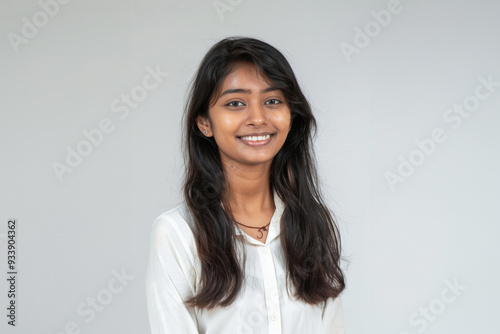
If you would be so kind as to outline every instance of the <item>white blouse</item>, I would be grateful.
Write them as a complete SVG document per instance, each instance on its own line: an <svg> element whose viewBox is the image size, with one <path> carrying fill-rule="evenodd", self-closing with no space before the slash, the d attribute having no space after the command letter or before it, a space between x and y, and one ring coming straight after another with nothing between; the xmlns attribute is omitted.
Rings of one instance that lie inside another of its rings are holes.
<svg viewBox="0 0 500 334"><path fill-rule="evenodd" d="M275 211L268 229L268 233L265 244L249 236L235 224L236 236L244 239L247 257L245 268L245 281L238 297L229 307L217 307L210 310L186 307L183 301L197 293L197 282L200 278L201 265L197 255L195 240L192 232L195 226L185 202L161 215L154 221L150 242L150 255L146 280L147 304L152 334L168 333L177 334L309 334L345 334L343 311L340 296L334 300L329 299L323 314L320 306L313 306L295 299L287 293L285 284L286 278L284 258L279 237L280 221L284 208L284 204L276 193L274 193Z"/></svg>

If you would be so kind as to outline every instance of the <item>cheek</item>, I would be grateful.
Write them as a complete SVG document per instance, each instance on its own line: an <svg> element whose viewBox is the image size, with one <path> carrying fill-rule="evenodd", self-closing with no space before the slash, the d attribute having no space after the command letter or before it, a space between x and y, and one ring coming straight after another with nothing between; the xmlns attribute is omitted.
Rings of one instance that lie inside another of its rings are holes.
<svg viewBox="0 0 500 334"><path fill-rule="evenodd" d="M291 120L291 116L290 112L285 112L278 114L274 115L273 120L274 125L279 129L288 131L290 127Z"/></svg>
<svg viewBox="0 0 500 334"><path fill-rule="evenodd" d="M212 128L215 134L222 135L225 133L228 134L234 132L236 132L240 125L240 119L235 115L225 114L220 115L215 115L212 119Z"/></svg>

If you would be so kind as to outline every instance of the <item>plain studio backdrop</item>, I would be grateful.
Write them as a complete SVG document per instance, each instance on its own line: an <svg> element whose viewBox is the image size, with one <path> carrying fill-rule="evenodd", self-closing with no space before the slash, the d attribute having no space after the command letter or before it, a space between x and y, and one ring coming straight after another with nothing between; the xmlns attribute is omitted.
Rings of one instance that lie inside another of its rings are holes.
<svg viewBox="0 0 500 334"><path fill-rule="evenodd" d="M500 102L500 4L494 0L269 1L227 0L173 1L135 0L125 1L1 0L0 127L0 261L2 270L0 283L1 333L145 333L149 332L144 283L150 230L155 217L181 202L181 184L184 169L181 151L181 120L187 87L205 53L218 40L235 34L259 38L278 48L287 56L310 103L319 124L315 145L322 190L338 220L343 239L347 285L343 298L347 333L394 334L435 333L493 333L498 326L500 225L497 211L500 206L499 112ZM8 297L8 219L16 219L16 298ZM15 300L15 327L8 324L10 301Z"/></svg>

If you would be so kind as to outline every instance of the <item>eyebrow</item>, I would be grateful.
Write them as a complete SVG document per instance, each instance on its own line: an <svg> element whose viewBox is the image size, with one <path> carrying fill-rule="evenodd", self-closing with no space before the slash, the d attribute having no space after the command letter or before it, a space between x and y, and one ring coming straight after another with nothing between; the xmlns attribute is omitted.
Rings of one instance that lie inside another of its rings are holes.
<svg viewBox="0 0 500 334"><path fill-rule="evenodd" d="M235 93L243 93L250 94L252 91L248 89L244 89L238 88L236 89L229 89L220 94L219 98L225 95ZM276 87L269 87L260 91L262 92L260 93L265 93L278 90L282 90L280 88Z"/></svg>

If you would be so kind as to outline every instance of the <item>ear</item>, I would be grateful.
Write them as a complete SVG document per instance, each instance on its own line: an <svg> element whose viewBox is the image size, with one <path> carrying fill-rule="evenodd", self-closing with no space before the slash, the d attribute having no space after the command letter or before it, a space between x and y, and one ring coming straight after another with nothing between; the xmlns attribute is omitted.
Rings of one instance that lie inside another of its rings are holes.
<svg viewBox="0 0 500 334"><path fill-rule="evenodd" d="M210 125L210 121L207 118L200 115L198 115L197 118L196 122L199 129L206 137L210 137L213 135L211 129Z"/></svg>

